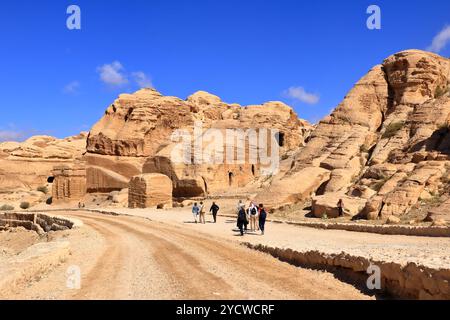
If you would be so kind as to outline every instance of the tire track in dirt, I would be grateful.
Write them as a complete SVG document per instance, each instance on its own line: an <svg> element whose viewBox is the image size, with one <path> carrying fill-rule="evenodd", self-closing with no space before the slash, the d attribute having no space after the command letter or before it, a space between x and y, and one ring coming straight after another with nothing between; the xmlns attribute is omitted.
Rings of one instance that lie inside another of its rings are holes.
<svg viewBox="0 0 450 320"><path fill-rule="evenodd" d="M235 272L244 276L249 275L260 285L266 284L281 295L289 293L291 297L296 298L315 297L319 299L336 299L336 290L342 291L338 299L353 299L357 296L363 297L364 295L354 288L337 280L330 274L326 274L319 271L307 270L292 266L261 253L253 251L247 248L232 245L224 243L219 239L199 233L195 234L180 227L154 222L157 227L151 228L152 232L164 234L169 234L173 241L178 242L188 242L191 246L195 246L200 254L202 252L210 258L213 258L229 265ZM128 222L138 228L143 225L142 224L132 220ZM330 285L330 281L334 290L330 290Z"/></svg>
<svg viewBox="0 0 450 320"><path fill-rule="evenodd" d="M155 260L164 271L168 275L177 283L183 297L193 299L211 299L214 292L219 292L222 298L229 298L237 296L231 291L231 287L219 277L204 269L199 261L193 256L184 252L182 247L164 239L164 233L157 236L151 233L139 230L130 226L130 224L139 227L143 225L136 224L132 224L128 221L123 223L118 217L111 218L86 216L78 213L76 216L88 221L88 224L101 222L108 225L116 227L124 232L132 234L138 237L147 243ZM87 286L89 287L89 281Z"/></svg>
<svg viewBox="0 0 450 320"><path fill-rule="evenodd" d="M125 250L121 244L120 237L112 231L100 224L95 222L95 219L89 219L87 224L104 238L106 247L102 255L98 259L93 268L82 278L81 287L72 297L74 299L82 299L91 298L93 293L106 299L113 299L118 288L118 283L110 280L117 278L120 268L118 264L123 258L123 250ZM95 287L95 291L91 289Z"/></svg>
<svg viewBox="0 0 450 320"><path fill-rule="evenodd" d="M124 231L135 235L147 243L157 264L179 284L182 298L197 299L206 299L219 298L214 293L220 294L221 299L244 299L249 297L248 293L242 291L240 287L236 288L236 283L232 280L248 278L263 291L271 291L269 297L275 298L288 296L292 299L303 299L307 298L322 299L363 299L368 297L362 294L352 287L339 281L331 276L317 271L307 270L294 267L261 253L257 253L233 243L227 244L218 239L178 227L143 219L131 217L116 217L76 214L77 217L114 226ZM212 273L204 268L209 266L219 266L219 270L215 270L219 276ZM220 277L220 269L225 267L229 271L227 275Z"/></svg>

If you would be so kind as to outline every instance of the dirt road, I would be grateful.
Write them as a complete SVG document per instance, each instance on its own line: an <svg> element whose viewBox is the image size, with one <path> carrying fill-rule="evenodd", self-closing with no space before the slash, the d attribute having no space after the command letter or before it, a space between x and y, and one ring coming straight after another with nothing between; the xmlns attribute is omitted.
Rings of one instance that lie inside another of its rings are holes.
<svg viewBox="0 0 450 320"><path fill-rule="evenodd" d="M89 213L75 213L70 215L83 221L85 225L82 229L69 231L61 236L71 242L72 254L63 264L21 290L11 295L11 298L40 299L370 299L351 285L341 282L328 273L297 268L277 260L267 255L245 248L234 242L212 237L181 226L170 225L134 217L104 215ZM81 290L75 290L66 288L67 275L66 271L69 266L78 266L81 271Z"/></svg>

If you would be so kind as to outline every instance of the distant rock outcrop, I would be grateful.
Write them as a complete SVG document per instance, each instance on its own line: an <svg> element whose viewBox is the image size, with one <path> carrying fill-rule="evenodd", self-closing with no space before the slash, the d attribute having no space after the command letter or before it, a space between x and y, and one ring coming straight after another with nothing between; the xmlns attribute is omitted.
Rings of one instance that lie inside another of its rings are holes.
<svg viewBox="0 0 450 320"><path fill-rule="evenodd" d="M280 102L270 102L265 104L242 107L236 104L226 104L218 97L205 92L197 92L185 100L174 97L163 96L153 89L143 89L135 93L122 95L107 109L103 118L92 128L87 141L87 153L85 157L87 164L87 187L89 192L108 192L128 187L128 183L131 177L145 173L160 173L170 177L173 182L175 198L203 196L207 194L227 192L231 189L245 187L260 176L260 164L247 161L237 164L205 157L225 157L226 150L221 139L215 139L217 134L225 136L227 130L235 129L244 131L248 129L276 129L280 131L277 138L282 154L292 154L302 145L311 127L306 121L300 120L290 107ZM174 161L174 156L183 159L186 148L180 150L180 140L185 136L189 136L193 145L201 139L203 144L197 149L192 149L188 161ZM250 143L248 137L244 137L243 144L239 144L233 152L240 147L248 159L249 152L257 152L254 145ZM208 129L215 129L212 135L207 133ZM197 129L195 124L201 124L202 128Z"/></svg>
<svg viewBox="0 0 450 320"><path fill-rule="evenodd" d="M0 193L8 193L19 190L34 190L38 187L46 185L54 167L58 165L71 164L77 159L81 159L83 154L86 150L86 143L87 133L82 134L64 139L59 139L47 136L34 136L24 142L8 142L0 143Z"/></svg>

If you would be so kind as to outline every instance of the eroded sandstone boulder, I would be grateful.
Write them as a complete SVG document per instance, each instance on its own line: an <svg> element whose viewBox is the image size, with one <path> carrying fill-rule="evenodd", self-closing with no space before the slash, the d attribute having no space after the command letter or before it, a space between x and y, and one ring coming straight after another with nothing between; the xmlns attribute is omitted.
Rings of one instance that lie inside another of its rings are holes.
<svg viewBox="0 0 450 320"><path fill-rule="evenodd" d="M172 208L172 190L173 188L171 179L165 175L159 174L143 174L134 177L130 180L128 200L129 208Z"/></svg>
<svg viewBox="0 0 450 320"><path fill-rule="evenodd" d="M326 169L318 167L308 167L273 183L265 190L256 196L254 200L258 203L262 203L267 207L272 209L295 203L302 202L311 198L322 184L330 179L330 171Z"/></svg>
<svg viewBox="0 0 450 320"><path fill-rule="evenodd" d="M437 223L441 225L450 225L450 200L448 200L443 203L437 207L429 210L428 214L424 221L429 222Z"/></svg>
<svg viewBox="0 0 450 320"><path fill-rule="evenodd" d="M315 217L320 218L326 217L329 218L335 218L339 217L339 211L337 205L340 199L342 199L344 208L343 212L345 216L353 217L361 213L364 208L366 204L367 200L360 198L345 196L347 195L336 193L328 193L328 194L320 196L313 197L312 202L312 212Z"/></svg>

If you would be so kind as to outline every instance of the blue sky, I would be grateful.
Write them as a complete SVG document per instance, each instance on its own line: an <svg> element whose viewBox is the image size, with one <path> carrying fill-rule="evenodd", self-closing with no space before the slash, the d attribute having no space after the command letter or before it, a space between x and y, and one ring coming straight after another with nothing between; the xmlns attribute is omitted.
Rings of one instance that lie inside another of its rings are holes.
<svg viewBox="0 0 450 320"><path fill-rule="evenodd" d="M294 107L299 116L313 122L318 121L340 102L354 83L370 69L392 53L411 48L425 49L430 46L435 36L450 24L450 0L347 1L253 0L192 0L188 1L152 0L60 0L30 1L3 1L0 6L0 33L1 37L0 72L1 103L0 108L0 139L20 139L33 134L48 134L62 137L88 130L102 115L109 104L122 92L134 92L141 85L150 83L164 94L185 98L197 90L205 90L220 96L224 101L244 104L257 104L273 100L281 100ZM66 8L73 3L81 8L81 30L68 30L66 26ZM382 30L368 30L366 8L374 3L381 8ZM441 55L450 56L450 42L439 51ZM290 98L286 93L290 87L293 94L301 99ZM442 45L449 36L444 34Z"/></svg>

